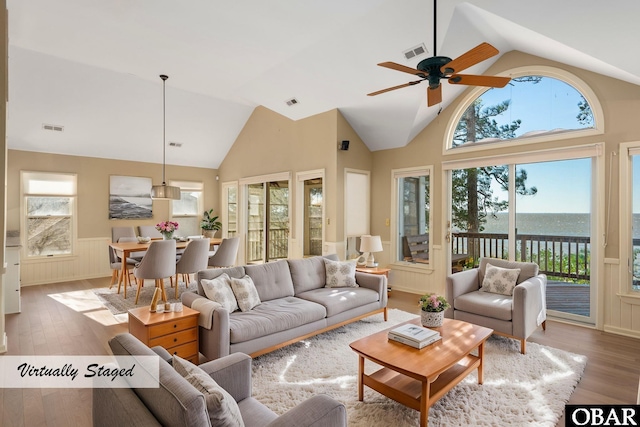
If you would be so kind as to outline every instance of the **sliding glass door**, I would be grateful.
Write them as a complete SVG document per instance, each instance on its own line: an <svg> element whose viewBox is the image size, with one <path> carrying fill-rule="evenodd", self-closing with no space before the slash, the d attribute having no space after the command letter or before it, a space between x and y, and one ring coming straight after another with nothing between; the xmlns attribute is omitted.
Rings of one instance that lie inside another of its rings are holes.
<svg viewBox="0 0 640 427"><path fill-rule="evenodd" d="M289 221L289 190L288 181L283 180L267 182L247 184L247 238L246 259L247 263L261 263L288 257Z"/></svg>

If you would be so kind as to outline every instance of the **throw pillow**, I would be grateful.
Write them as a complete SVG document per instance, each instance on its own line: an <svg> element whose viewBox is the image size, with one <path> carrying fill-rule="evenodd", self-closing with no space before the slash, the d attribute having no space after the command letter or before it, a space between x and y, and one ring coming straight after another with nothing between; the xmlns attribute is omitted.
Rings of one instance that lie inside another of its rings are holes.
<svg viewBox="0 0 640 427"><path fill-rule="evenodd" d="M247 275L240 279L235 278L231 278L231 286L239 307L241 311L245 312L249 311L261 303L260 298L254 283L251 277Z"/></svg>
<svg viewBox="0 0 640 427"><path fill-rule="evenodd" d="M359 287L355 280L356 262L354 261L334 261L324 258L325 268L325 272L326 276L325 281L325 287L329 288L336 287Z"/></svg>
<svg viewBox="0 0 640 427"><path fill-rule="evenodd" d="M508 269L495 266L491 264L486 264L485 274L480 291L508 295L513 295L513 291L516 285L517 279L520 273L521 269Z"/></svg>
<svg viewBox="0 0 640 427"><path fill-rule="evenodd" d="M213 279L202 279L201 283L207 298L220 304L230 313L231 313L239 309L238 304L230 284L231 278L225 273L224 273Z"/></svg>
<svg viewBox="0 0 640 427"><path fill-rule="evenodd" d="M183 377L193 386L204 395L212 426L224 426L232 427L244 425L238 405L234 398L216 382L213 378L200 368L194 364L176 355L173 355L172 365L177 372Z"/></svg>

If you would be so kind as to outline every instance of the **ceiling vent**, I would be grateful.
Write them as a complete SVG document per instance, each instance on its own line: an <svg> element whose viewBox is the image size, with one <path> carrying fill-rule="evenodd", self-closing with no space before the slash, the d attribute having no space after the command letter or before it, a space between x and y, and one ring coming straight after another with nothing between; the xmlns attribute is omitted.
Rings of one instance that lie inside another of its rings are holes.
<svg viewBox="0 0 640 427"><path fill-rule="evenodd" d="M296 98L292 98L285 101L288 106L293 106L298 104L299 102Z"/></svg>
<svg viewBox="0 0 640 427"><path fill-rule="evenodd" d="M167 144L171 147L175 147L178 148L182 147L183 144L179 142L169 142L169 144Z"/></svg>
<svg viewBox="0 0 640 427"><path fill-rule="evenodd" d="M42 127L45 130L60 132L63 132L65 126L48 124L43 124Z"/></svg>
<svg viewBox="0 0 640 427"><path fill-rule="evenodd" d="M403 52L403 54L407 60L412 59L419 56L423 55L428 52L423 42L422 44L419 45L407 50Z"/></svg>

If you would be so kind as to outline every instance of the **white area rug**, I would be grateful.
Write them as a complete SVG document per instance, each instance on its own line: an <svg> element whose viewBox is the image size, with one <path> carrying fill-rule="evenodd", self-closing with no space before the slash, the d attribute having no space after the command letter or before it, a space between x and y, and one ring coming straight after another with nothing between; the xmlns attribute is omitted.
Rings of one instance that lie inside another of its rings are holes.
<svg viewBox="0 0 640 427"><path fill-rule="evenodd" d="M580 379L586 363L586 357L528 342L526 355L521 355L518 341L493 335L487 342L485 352L484 385L478 385L476 372L471 374L430 408L429 426L554 426L564 410L564 406ZM419 413L381 395L365 386L364 402L357 401L357 355L349 347L350 342L418 316L390 308L388 322L384 322L380 314L292 345L253 360L253 396L280 415L313 395L324 393L344 403L347 408L349 426L416 426L419 422ZM364 366L367 373L374 372L378 367L367 361Z"/></svg>
<svg viewBox="0 0 640 427"><path fill-rule="evenodd" d="M130 286L127 291L127 297L125 300L123 289L117 294L117 283L110 290L108 287L102 288L92 289L93 292L104 305L115 315L125 313L130 309L150 305L155 289L153 281L148 280L142 288L140 296L138 300L138 304L135 304L137 286ZM171 287L167 279L165 282L165 291L169 302L181 301L175 298L175 289ZM186 291L193 291L197 289L196 281L192 281L187 287L184 282L179 282L179 295Z"/></svg>

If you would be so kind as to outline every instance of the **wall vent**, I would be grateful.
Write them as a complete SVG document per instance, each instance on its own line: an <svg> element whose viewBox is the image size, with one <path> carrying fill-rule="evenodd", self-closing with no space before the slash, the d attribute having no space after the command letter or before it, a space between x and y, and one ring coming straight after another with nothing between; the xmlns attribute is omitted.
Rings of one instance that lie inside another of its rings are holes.
<svg viewBox="0 0 640 427"><path fill-rule="evenodd" d="M299 102L296 98L292 98L285 101L288 106L293 106L298 104Z"/></svg>
<svg viewBox="0 0 640 427"><path fill-rule="evenodd" d="M405 51L403 53L406 59L412 59L418 56L424 55L428 52L424 43L421 44Z"/></svg>
<svg viewBox="0 0 640 427"><path fill-rule="evenodd" d="M48 124L43 124L42 127L45 130L61 132L63 132L65 126Z"/></svg>
<svg viewBox="0 0 640 427"><path fill-rule="evenodd" d="M169 142L169 144L167 144L171 147L175 147L178 148L182 147L183 144L179 142Z"/></svg>

